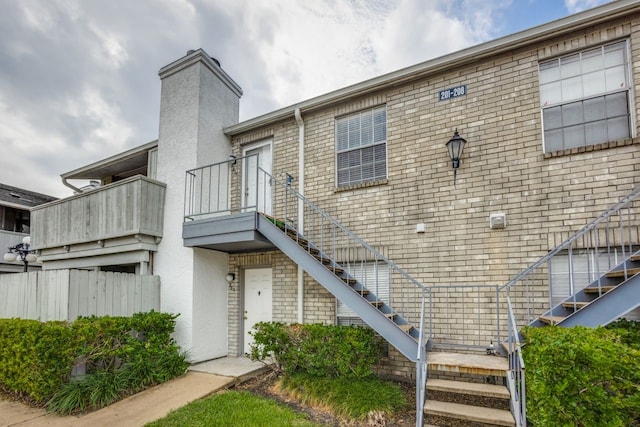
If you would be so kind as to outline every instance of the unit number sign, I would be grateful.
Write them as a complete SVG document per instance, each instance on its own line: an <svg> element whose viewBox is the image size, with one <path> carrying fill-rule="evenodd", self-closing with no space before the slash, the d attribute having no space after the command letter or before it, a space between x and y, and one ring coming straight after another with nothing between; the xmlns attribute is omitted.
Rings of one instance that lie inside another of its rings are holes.
<svg viewBox="0 0 640 427"><path fill-rule="evenodd" d="M466 89L466 85L461 85L455 87L446 89L439 92L439 99L440 101L444 101L453 98L466 95L467 90Z"/></svg>

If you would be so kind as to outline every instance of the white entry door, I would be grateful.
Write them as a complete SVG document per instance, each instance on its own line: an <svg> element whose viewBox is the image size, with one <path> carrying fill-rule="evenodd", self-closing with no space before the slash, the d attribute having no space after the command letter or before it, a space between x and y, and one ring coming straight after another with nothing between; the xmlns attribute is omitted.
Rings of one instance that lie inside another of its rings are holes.
<svg viewBox="0 0 640 427"><path fill-rule="evenodd" d="M271 181L264 172L272 174L272 165L271 140L246 146L243 151L244 161L244 167L243 186L244 190L243 199L243 207L245 207L245 211L256 211L271 214Z"/></svg>
<svg viewBox="0 0 640 427"><path fill-rule="evenodd" d="M256 268L245 270L244 279L244 353L250 352L250 346L253 342L253 338L249 333L257 322L268 322L272 320L272 268Z"/></svg>

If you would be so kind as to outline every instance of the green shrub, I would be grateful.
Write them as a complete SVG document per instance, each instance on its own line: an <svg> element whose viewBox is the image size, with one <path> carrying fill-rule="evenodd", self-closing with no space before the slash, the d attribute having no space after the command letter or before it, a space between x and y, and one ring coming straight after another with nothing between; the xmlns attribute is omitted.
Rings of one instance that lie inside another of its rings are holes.
<svg viewBox="0 0 640 427"><path fill-rule="evenodd" d="M162 382L184 373L188 365L185 355L171 337L177 315L152 312L135 314L131 317L91 317L81 318L72 323L62 322L50 322L42 323L34 320L12 319L0 319L0 387L3 391L41 403L46 401L49 409L63 413L72 413L107 405L123 396ZM84 365L86 375L70 379L74 365Z"/></svg>
<svg viewBox="0 0 640 427"><path fill-rule="evenodd" d="M623 426L640 425L640 351L624 343L617 329L575 327L571 328L547 327L543 328L526 328L522 331L527 343L523 350L526 369L528 417L534 425L583 426Z"/></svg>
<svg viewBox="0 0 640 427"><path fill-rule="evenodd" d="M305 372L311 375L329 377L351 377L364 378L373 374L372 367L379 362L382 352L382 340L369 328L349 326L330 326L318 324L299 324L287 325L275 322L262 322L254 325L254 330L250 332L254 339L249 356L252 360L264 361L272 357L277 369L285 373Z"/></svg>
<svg viewBox="0 0 640 427"><path fill-rule="evenodd" d="M47 403L48 410L66 414L78 412L88 409L95 409L111 404L127 394L131 394L168 380L184 373L187 367L186 356L171 337L175 324L176 315L154 312L138 313L129 318L119 317L89 317L79 319L71 326L81 338L82 346L80 353L84 362L87 374L63 386Z"/></svg>
<svg viewBox="0 0 640 427"><path fill-rule="evenodd" d="M42 323L35 320L9 319L0 319L0 386L5 392L14 393L19 396L37 401L41 401L49 397L69 379L73 362L81 346L75 339L73 332L65 322L54 322Z"/></svg>
<svg viewBox="0 0 640 427"><path fill-rule="evenodd" d="M624 319L620 319L610 324L605 328L615 330L619 334L620 338L623 343L640 350L640 322L636 321L632 321Z"/></svg>

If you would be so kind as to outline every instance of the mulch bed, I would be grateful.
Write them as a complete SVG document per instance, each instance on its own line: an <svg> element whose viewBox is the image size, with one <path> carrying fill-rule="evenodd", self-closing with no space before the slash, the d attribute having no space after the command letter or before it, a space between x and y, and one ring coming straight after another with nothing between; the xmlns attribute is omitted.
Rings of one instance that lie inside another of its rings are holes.
<svg viewBox="0 0 640 427"><path fill-rule="evenodd" d="M402 411L390 416L386 416L379 414L372 414L368 420L362 421L349 420L341 419L325 409L312 407L305 405L278 392L274 386L279 378L272 372L267 372L234 387L237 390L246 390L256 395L274 400L293 409L294 411L305 414L312 421L322 425L338 427L379 427L396 426L400 427L409 426L415 426L416 422L415 405L415 385L407 383L398 383L407 395L407 407Z"/></svg>

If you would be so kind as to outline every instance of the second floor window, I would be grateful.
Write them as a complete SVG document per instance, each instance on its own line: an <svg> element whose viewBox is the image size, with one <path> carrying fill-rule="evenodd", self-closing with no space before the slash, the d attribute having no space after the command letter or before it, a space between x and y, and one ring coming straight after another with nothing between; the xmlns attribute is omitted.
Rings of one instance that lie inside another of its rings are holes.
<svg viewBox="0 0 640 427"><path fill-rule="evenodd" d="M620 41L558 58L541 63L539 67L540 91L544 132L544 151L548 152L592 145L631 137L631 124L630 105L631 101L629 69L629 57L627 41Z"/></svg>
<svg viewBox="0 0 640 427"><path fill-rule="evenodd" d="M386 120L386 107L382 106L363 111L336 119L336 149L337 171L337 186L341 187L380 180L387 178L386 151L387 125Z"/></svg>

